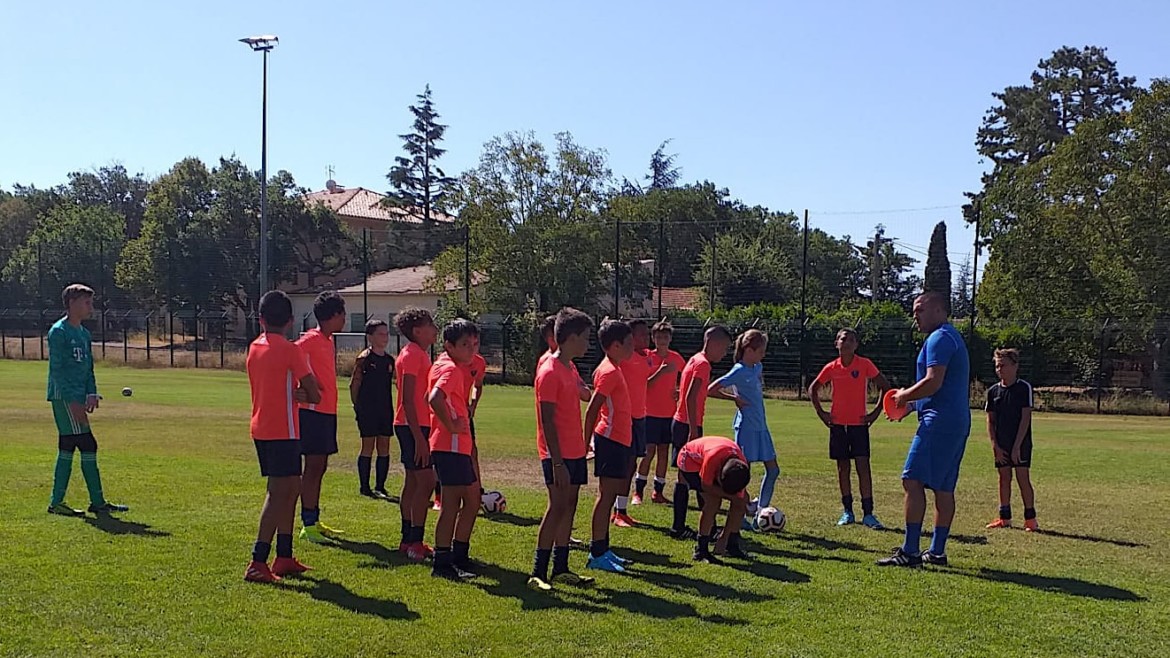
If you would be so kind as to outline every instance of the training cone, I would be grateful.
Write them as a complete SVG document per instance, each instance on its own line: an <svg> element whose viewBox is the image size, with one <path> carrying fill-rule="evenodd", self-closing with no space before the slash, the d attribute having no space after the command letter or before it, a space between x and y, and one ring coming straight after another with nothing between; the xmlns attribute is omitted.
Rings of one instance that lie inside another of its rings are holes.
<svg viewBox="0 0 1170 658"><path fill-rule="evenodd" d="M897 406L894 401L895 389L888 390L883 399L883 410L888 419L892 421L899 421L906 417L910 413L911 409L910 405Z"/></svg>

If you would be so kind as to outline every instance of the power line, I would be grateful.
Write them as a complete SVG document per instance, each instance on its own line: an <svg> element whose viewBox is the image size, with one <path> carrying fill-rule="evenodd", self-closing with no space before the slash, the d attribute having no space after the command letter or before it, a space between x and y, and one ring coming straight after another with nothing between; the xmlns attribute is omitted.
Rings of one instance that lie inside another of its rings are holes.
<svg viewBox="0 0 1170 658"><path fill-rule="evenodd" d="M897 209L875 210L847 211L810 211L810 214L825 216L875 215L905 213L957 209L964 207L961 205L945 205L926 207Z"/></svg>

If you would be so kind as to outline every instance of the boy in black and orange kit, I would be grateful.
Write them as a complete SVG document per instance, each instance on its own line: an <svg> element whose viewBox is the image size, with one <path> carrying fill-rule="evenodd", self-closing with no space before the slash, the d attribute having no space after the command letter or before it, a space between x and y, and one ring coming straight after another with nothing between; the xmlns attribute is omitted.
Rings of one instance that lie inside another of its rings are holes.
<svg viewBox="0 0 1170 658"><path fill-rule="evenodd" d="M438 330L429 311L409 306L396 315L395 324L400 334L408 341L401 349L395 363L395 372L398 397L394 421L394 429L399 443L405 475L400 505L402 522L402 540L398 549L413 561L420 562L433 555L431 548L424 543L425 524L430 505L430 494L435 484L435 477L430 458L429 437L432 429L429 425L431 412L426 399L428 391L427 384L432 364L428 351L435 341ZM384 486L389 460L379 457L377 464L377 486L374 491L385 496Z"/></svg>
<svg viewBox="0 0 1170 658"><path fill-rule="evenodd" d="M469 556L470 540L480 504L478 476L474 458L474 444L471 436L468 394L471 388L467 371L472 361L479 333L478 327L469 320L460 319L451 322L443 330L444 353L433 363L427 384L427 399L431 412L429 445L435 473L443 488L445 501L436 524L433 576L459 580L475 577L474 566Z"/></svg>

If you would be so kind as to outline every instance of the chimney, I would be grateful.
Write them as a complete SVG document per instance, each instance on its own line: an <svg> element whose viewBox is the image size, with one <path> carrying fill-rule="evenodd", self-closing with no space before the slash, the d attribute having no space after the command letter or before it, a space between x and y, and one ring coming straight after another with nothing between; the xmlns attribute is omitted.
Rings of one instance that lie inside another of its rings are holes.
<svg viewBox="0 0 1170 658"><path fill-rule="evenodd" d="M335 180L330 179L326 181L326 188L329 193L336 193L338 189L338 186Z"/></svg>

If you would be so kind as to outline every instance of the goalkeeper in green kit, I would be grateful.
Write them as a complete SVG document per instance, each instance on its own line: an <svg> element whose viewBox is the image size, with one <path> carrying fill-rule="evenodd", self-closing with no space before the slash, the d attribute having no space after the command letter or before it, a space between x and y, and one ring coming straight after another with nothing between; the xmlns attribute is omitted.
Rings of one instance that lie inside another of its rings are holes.
<svg viewBox="0 0 1170 658"><path fill-rule="evenodd" d="M81 284L72 284L61 293L67 315L55 323L48 332L49 364L47 399L51 404L59 435L58 450L49 513L76 517L85 513L65 504L64 499L72 469L74 451L81 452L81 469L90 497L89 511L98 514L129 511L126 506L111 503L104 498L97 461L97 443L90 429L88 415L98 408L100 398L97 394L90 333L81 323L92 316L94 290Z"/></svg>

